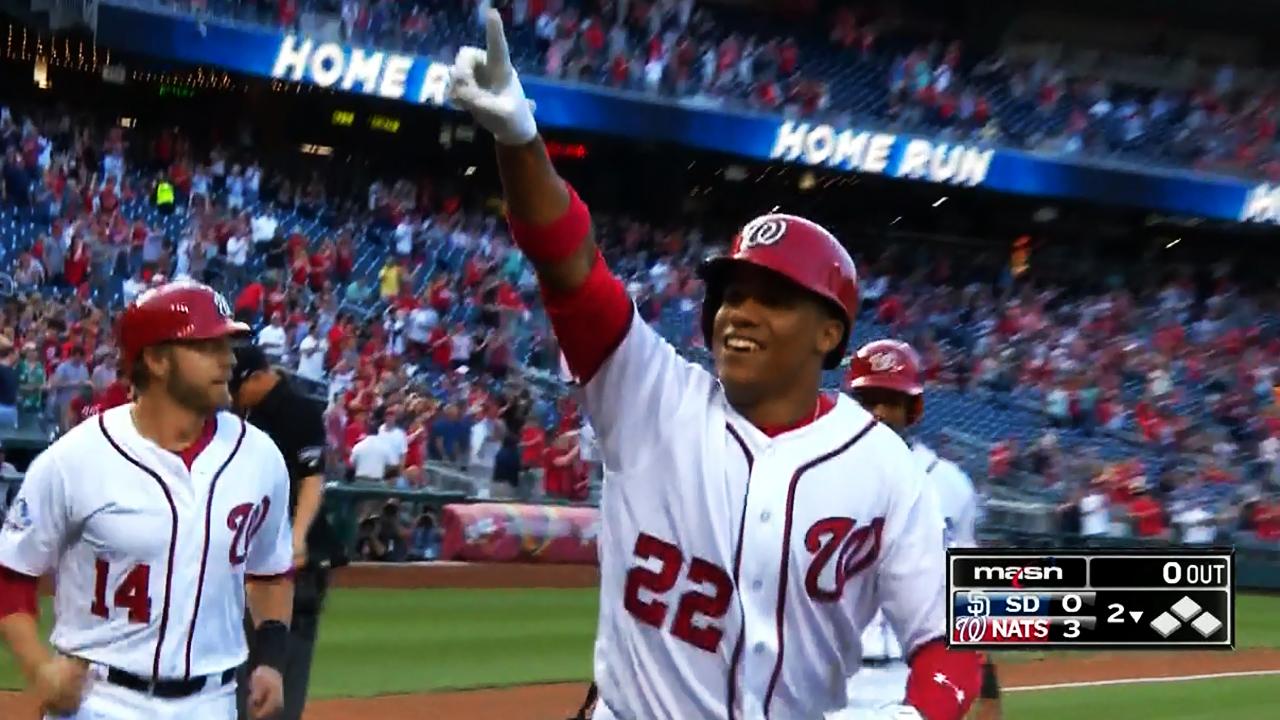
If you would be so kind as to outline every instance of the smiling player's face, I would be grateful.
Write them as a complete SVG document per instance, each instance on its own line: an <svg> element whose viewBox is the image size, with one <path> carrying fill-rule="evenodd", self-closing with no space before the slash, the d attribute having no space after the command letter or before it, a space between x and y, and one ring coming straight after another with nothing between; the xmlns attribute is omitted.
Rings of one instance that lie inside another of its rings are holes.
<svg viewBox="0 0 1280 720"><path fill-rule="evenodd" d="M773 272L748 265L737 265L726 273L723 299L713 321L712 338L716 369L730 402L736 406L750 405L783 393L800 379L820 371L823 357L839 343L844 327L811 293Z"/></svg>
<svg viewBox="0 0 1280 720"><path fill-rule="evenodd" d="M163 380L166 393L179 405L198 413L209 413L232 405L228 384L234 364L231 338L217 338L208 340L173 343L168 350Z"/></svg>

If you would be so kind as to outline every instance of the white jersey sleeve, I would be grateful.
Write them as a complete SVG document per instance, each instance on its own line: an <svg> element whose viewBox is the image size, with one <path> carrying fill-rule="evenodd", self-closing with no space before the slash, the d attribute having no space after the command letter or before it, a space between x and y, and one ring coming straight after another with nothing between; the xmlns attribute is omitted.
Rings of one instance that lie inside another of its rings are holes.
<svg viewBox="0 0 1280 720"><path fill-rule="evenodd" d="M939 456L925 444L917 442L912 447L912 453L920 469L924 472L927 489L935 495L939 509L946 525L946 546L951 547L976 547L977 498L972 482L966 473L956 464Z"/></svg>
<svg viewBox="0 0 1280 720"><path fill-rule="evenodd" d="M0 535L0 565L22 574L35 577L42 576L56 567L64 548L72 514L65 485L65 478L55 458L47 451L35 458L29 467L19 491L8 511Z"/></svg>
<svg viewBox="0 0 1280 720"><path fill-rule="evenodd" d="M942 459L936 472L940 475L936 480L946 486L939 494L949 505L943 509L947 513L950 547L976 547L977 496L970 478L957 464Z"/></svg>
<svg viewBox="0 0 1280 720"><path fill-rule="evenodd" d="M584 386L584 403L597 434L599 446L606 468L617 473L628 473L654 457L653 448L661 446L663 438L680 429L675 421L686 404L706 405L714 384L713 378L706 370L686 360L639 316L639 312L633 308L630 325L622 341ZM704 432L701 427L687 429L692 432Z"/></svg>
<svg viewBox="0 0 1280 720"><path fill-rule="evenodd" d="M886 541L876 585L879 602L907 657L924 642L946 635L944 522L933 493L927 490L924 476L906 454L900 470L902 486L886 521Z"/></svg>
<svg viewBox="0 0 1280 720"><path fill-rule="evenodd" d="M271 483L269 494L270 505L266 511L261 530L255 535L246 560L246 572L251 575L270 576L285 574L292 568L292 529L290 515L290 480L284 459L274 445L269 445L270 455L263 458L263 464L271 467L268 473Z"/></svg>

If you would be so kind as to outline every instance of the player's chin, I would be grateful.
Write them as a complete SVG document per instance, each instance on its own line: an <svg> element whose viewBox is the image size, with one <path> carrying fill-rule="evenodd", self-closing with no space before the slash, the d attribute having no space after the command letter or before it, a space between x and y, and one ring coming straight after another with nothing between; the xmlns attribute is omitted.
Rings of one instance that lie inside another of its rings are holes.
<svg viewBox="0 0 1280 720"><path fill-rule="evenodd" d="M211 387L208 394L209 400L209 405L212 410L216 410L228 408L232 407L232 399L228 385L225 381L220 383L214 383Z"/></svg>
<svg viewBox="0 0 1280 720"><path fill-rule="evenodd" d="M759 385L765 376L766 363L764 353L741 353L722 350L716 354L715 361L718 376L722 384L727 389L733 388L742 390Z"/></svg>

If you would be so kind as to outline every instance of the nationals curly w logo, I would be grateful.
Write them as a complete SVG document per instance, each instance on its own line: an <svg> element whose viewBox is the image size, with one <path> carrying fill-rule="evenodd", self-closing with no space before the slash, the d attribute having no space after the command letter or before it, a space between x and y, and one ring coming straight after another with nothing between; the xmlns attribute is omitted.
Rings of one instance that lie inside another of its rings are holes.
<svg viewBox="0 0 1280 720"><path fill-rule="evenodd" d="M752 221L742 231L739 249L745 250L752 247L776 244L785 235L787 228L787 223L785 219L774 217L766 217Z"/></svg>
<svg viewBox="0 0 1280 720"><path fill-rule="evenodd" d="M878 517L859 527L855 519L844 517L830 517L815 522L805 534L805 548L815 556L805 576L806 591L811 598L819 602L836 602L842 597L844 587L849 580L873 564L877 559L881 549L881 539L885 518Z"/></svg>
<svg viewBox="0 0 1280 720"><path fill-rule="evenodd" d="M270 510L271 502L269 497L263 496L259 503L242 503L232 508L227 517L227 528L234 533L229 548L229 562L234 566L244 563L254 539L264 523Z"/></svg>

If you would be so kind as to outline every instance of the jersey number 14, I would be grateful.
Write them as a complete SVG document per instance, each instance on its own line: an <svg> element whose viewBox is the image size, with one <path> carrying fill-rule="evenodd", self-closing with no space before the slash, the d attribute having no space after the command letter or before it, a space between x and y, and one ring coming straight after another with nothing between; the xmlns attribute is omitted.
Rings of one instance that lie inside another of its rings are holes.
<svg viewBox="0 0 1280 720"><path fill-rule="evenodd" d="M698 587L689 590L680 596L670 630L675 637L704 651L715 653L724 631L717 623L728 611L734 590L733 581L721 567L701 558L692 557L686 572L688 582ZM658 559L659 565L657 571L638 566L627 571L624 595L624 605L627 611L639 621L659 629L665 624L668 605L662 598L675 587L684 564L684 555L678 547L647 534L638 535L633 554L639 560ZM643 589L657 597L649 600L642 599L639 592Z"/></svg>
<svg viewBox="0 0 1280 720"><path fill-rule="evenodd" d="M127 609L128 622L142 624L149 623L151 610L151 599L149 595L150 566L146 564L139 564L132 567L120 581L115 590L112 600L114 608ZM110 608L107 604L106 598L110 566L106 560L99 558L95 563L94 598L90 610L93 615L103 619L110 618Z"/></svg>

